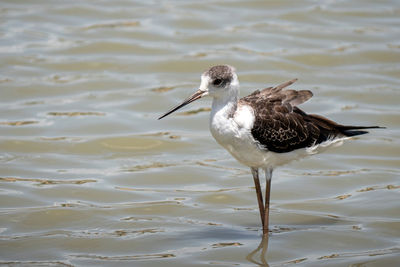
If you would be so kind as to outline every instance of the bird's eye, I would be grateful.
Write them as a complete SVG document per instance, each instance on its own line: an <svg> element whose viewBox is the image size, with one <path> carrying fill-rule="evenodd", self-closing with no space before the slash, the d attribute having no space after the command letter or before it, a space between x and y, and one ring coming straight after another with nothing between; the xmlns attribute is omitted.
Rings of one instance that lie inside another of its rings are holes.
<svg viewBox="0 0 400 267"><path fill-rule="evenodd" d="M221 79L216 79L213 81L213 85L216 86L220 86L222 84L223 80Z"/></svg>

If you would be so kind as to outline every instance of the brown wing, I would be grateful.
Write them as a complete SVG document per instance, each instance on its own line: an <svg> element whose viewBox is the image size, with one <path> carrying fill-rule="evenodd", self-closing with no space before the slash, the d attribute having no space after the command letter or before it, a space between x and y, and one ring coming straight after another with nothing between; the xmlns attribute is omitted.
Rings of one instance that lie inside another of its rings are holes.
<svg viewBox="0 0 400 267"><path fill-rule="evenodd" d="M348 126L339 124L322 116L313 114L307 114L296 106L303 103L312 97L312 92L307 90L295 91L297 90L282 90L296 81L295 79L274 87L270 87L260 91L256 91L246 97L240 99L239 104L249 105L253 108L255 117L253 128L251 132L256 141L270 151L281 153L288 152L301 148L308 147L321 143L331 138L342 136L354 136L369 133L359 129L384 128L377 126Z"/></svg>
<svg viewBox="0 0 400 267"><path fill-rule="evenodd" d="M296 81L298 80L293 78L293 80L283 83L275 87L270 87L260 90L255 91L251 94L243 98L242 99L248 102L260 100L272 102L279 101L283 104L289 104L293 107L301 104L305 102L313 96L312 92L308 90L299 90L301 91L293 90L282 90Z"/></svg>
<svg viewBox="0 0 400 267"><path fill-rule="evenodd" d="M296 81L296 79L277 86L264 89L260 91L256 91L246 97L239 100L241 104L251 105L254 111L255 121L251 132L256 141L270 151L282 153L287 152L304 147L308 147L326 140L330 134L323 135L319 127L315 123L308 119L308 115L295 106L306 101L312 97L312 92L307 90L295 91L297 90L281 90Z"/></svg>

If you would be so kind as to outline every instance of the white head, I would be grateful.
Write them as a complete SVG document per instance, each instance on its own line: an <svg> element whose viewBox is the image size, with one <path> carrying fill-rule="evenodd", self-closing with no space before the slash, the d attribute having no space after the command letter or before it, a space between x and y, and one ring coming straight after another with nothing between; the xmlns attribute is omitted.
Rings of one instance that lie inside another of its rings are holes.
<svg viewBox="0 0 400 267"><path fill-rule="evenodd" d="M208 70L203 73L201 77L201 83L199 89L193 94L186 99L180 104L169 111L160 117L159 116L159 120L186 105L204 96L210 96L214 98L218 98L229 99L233 98L235 101L238 96L239 92L239 81L237 76L235 72L235 68L231 66L227 65L218 65L212 67Z"/></svg>
<svg viewBox="0 0 400 267"><path fill-rule="evenodd" d="M235 68L231 66L227 65L217 65L204 72L201 77L201 84L199 90L206 92L209 96L217 98L233 93L238 93L239 85L238 77L235 72Z"/></svg>

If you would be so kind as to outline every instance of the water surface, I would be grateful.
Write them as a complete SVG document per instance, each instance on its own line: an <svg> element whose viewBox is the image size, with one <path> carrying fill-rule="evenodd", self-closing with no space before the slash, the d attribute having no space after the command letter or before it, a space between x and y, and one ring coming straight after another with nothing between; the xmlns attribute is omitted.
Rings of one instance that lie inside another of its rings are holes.
<svg viewBox="0 0 400 267"><path fill-rule="evenodd" d="M397 1L80 1L1 1L0 6L0 214L0 264L14 266L182 266L259 266L396 266L400 260L399 155L400 119L400 5ZM157 117L197 89L202 72L214 64L230 64L236 67L242 87L241 95L295 78L300 78L292 88L312 90L315 96L301 107L308 112L321 114L344 124L376 125L387 126L386 130L375 130L327 152L283 167L274 171L271 202L271 231L267 248L262 241L256 196L249 170L237 162L213 140L208 130L209 99L198 101L180 112L158 122Z"/></svg>

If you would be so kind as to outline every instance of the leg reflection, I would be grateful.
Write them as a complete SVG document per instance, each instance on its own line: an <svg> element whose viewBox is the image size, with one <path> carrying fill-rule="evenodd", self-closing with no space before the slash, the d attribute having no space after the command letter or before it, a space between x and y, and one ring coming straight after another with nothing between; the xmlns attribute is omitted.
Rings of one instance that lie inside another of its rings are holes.
<svg viewBox="0 0 400 267"><path fill-rule="evenodd" d="M266 259L268 246L268 234L263 234L262 240L261 241L257 248L247 255L246 259L249 261L255 264L260 266L264 266L268 267L269 266ZM256 259L256 254L260 251L259 260Z"/></svg>

